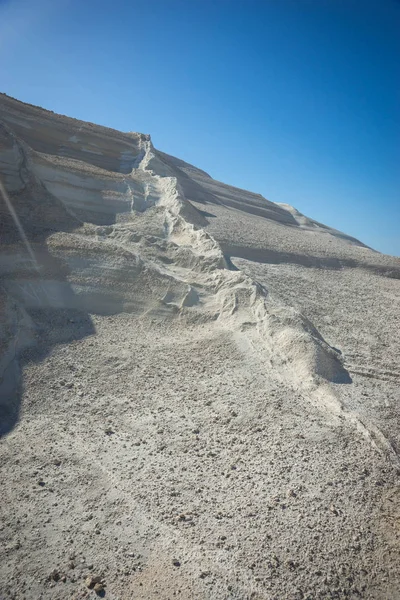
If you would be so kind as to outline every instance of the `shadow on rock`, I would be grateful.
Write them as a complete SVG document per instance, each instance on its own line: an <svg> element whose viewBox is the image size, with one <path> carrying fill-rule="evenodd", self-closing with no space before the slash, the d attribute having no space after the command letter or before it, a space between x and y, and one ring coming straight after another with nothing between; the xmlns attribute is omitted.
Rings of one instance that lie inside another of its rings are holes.
<svg viewBox="0 0 400 600"><path fill-rule="evenodd" d="M28 186L19 194L9 195L18 221L12 216L4 200L0 201L0 236L1 240L0 261L0 437L8 434L18 423L24 389L23 370L27 362L43 360L55 345L81 339L96 332L90 316L68 281L68 267L60 260L51 255L46 244L47 237L56 231L71 231L81 224L68 214L60 203L39 186ZM26 238L22 239L18 226L22 228Z"/></svg>

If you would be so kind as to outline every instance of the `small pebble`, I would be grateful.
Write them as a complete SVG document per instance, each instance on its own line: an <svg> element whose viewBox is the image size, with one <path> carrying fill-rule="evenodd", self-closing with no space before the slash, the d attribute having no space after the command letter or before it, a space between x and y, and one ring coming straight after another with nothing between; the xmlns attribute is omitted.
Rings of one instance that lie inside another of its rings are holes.
<svg viewBox="0 0 400 600"><path fill-rule="evenodd" d="M99 594L103 592L104 590L104 586L100 583L96 583L93 588L96 594Z"/></svg>

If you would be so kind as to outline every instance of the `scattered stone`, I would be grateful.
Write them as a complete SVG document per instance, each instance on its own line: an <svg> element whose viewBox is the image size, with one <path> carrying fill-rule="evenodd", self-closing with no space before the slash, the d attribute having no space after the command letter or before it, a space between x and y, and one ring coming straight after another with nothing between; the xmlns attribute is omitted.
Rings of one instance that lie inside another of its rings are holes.
<svg viewBox="0 0 400 600"><path fill-rule="evenodd" d="M94 588L96 584L102 584L102 577L100 576L88 576L85 581L85 585L89 588L91 589Z"/></svg>
<svg viewBox="0 0 400 600"><path fill-rule="evenodd" d="M176 567L180 567L181 565L180 561L176 559L173 559L172 564Z"/></svg>
<svg viewBox="0 0 400 600"><path fill-rule="evenodd" d="M45 486L45 482L43 480L39 480L38 483L39 486L43 487Z"/></svg>
<svg viewBox="0 0 400 600"><path fill-rule="evenodd" d="M208 571L204 571L200 573L199 577L202 579L204 579L210 575L210 572Z"/></svg>
<svg viewBox="0 0 400 600"><path fill-rule="evenodd" d="M14 543L7 547L7 549L13 550L17 550L21 548L21 543L18 541Z"/></svg>
<svg viewBox="0 0 400 600"><path fill-rule="evenodd" d="M100 594L104 591L104 587L102 583L96 583L93 588L96 594Z"/></svg>
<svg viewBox="0 0 400 600"><path fill-rule="evenodd" d="M50 575L50 579L56 582L60 579L60 575L57 569L54 569Z"/></svg>

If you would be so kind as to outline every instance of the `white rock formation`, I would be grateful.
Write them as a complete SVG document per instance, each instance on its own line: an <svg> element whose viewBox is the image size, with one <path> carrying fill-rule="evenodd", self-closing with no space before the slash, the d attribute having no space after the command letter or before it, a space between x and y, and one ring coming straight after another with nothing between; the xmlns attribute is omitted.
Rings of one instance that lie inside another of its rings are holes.
<svg viewBox="0 0 400 600"><path fill-rule="evenodd" d="M4 590L29 597L57 598L75 590L79 576L67 575L63 590L54 578L45 583L46 567L66 570L66 545L102 570L113 598L168 598L180 590L183 598L395 598L400 582L395 542L398 530L390 525L400 507L396 486L398 464L399 302L400 260L377 253L351 237L309 219L290 206L275 204L258 195L216 181L203 171L155 149L149 135L119 132L54 114L1 95L0 100L0 174L2 181L0 279L0 432L5 435L2 457L13 467L5 474L13 518L3 531L6 543L0 576ZM30 479L21 463L43 474L41 501L34 516L14 503ZM50 514L46 550L33 541L43 515ZM107 532L106 541L88 526L82 513L97 511L96 527ZM62 481L46 456L66 464ZM64 503L63 481L68 481L78 491ZM134 570L127 547L142 555ZM122 582L117 569L119 560L128 573ZM22 543L22 522L29 535ZM64 530L57 532L56 514Z"/></svg>

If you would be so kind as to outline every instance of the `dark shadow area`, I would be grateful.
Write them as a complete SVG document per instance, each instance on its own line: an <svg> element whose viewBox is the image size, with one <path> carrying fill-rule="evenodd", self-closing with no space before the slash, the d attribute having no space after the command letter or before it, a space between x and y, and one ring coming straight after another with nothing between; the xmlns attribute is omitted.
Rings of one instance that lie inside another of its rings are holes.
<svg viewBox="0 0 400 600"><path fill-rule="evenodd" d="M351 377L349 372L347 370L342 364L338 369L337 373L329 380L333 383L347 385L353 383L353 381Z"/></svg>
<svg viewBox="0 0 400 600"><path fill-rule="evenodd" d="M27 311L35 325L36 338L31 346L23 349L15 355L3 371L0 380L0 438L10 432L18 423L24 390L23 375L24 366L31 362L40 362L49 354L55 345L75 341L94 334L95 330L90 315L78 310L44 309L35 311Z"/></svg>
<svg viewBox="0 0 400 600"><path fill-rule="evenodd" d="M250 261L267 264L293 264L305 267L338 270L345 268L361 268L371 271L377 275L392 278L400 279L400 259L399 262L399 267L393 266L376 265L362 262L354 259L346 259L331 257L319 257L281 252L265 248L253 248L226 244L220 241L220 245L226 257L235 258L242 258Z"/></svg>
<svg viewBox="0 0 400 600"><path fill-rule="evenodd" d="M216 218L216 215L213 214L203 210L197 209L200 214L206 218Z"/></svg>
<svg viewBox="0 0 400 600"><path fill-rule="evenodd" d="M356 260L348 259L339 259L332 257L318 257L281 252L265 248L256 248L244 247L233 245L227 245L222 242L221 246L224 252L231 257L236 257L241 258L255 262L271 264L297 264L306 267L320 268L339 269L345 267L354 267L359 266Z"/></svg>
<svg viewBox="0 0 400 600"><path fill-rule="evenodd" d="M229 255L224 254L224 258L229 270L235 271L239 271L239 270L233 263Z"/></svg>
<svg viewBox="0 0 400 600"><path fill-rule="evenodd" d="M68 282L68 268L64 262L50 254L46 244L47 237L57 231L73 231L80 223L67 213L61 203L36 182L31 182L21 193L10 194L9 198L21 224L36 260L36 265L32 260L4 199L0 195L0 334L0 437L9 433L18 423L24 390L23 373L24 366L30 362L42 361L56 344L72 342L96 333L90 316Z"/></svg>

